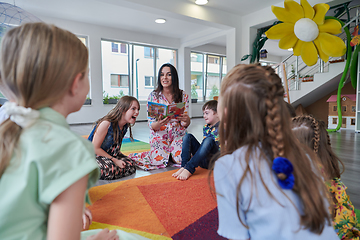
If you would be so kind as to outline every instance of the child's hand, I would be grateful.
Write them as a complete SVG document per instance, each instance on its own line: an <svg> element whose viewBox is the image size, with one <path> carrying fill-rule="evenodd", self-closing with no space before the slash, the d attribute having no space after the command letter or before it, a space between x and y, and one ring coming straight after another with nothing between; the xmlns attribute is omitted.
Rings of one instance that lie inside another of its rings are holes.
<svg viewBox="0 0 360 240"><path fill-rule="evenodd" d="M108 231L110 230L106 228L104 229L95 235L88 237L87 240L119 240L119 238L117 234L116 230Z"/></svg>
<svg viewBox="0 0 360 240"><path fill-rule="evenodd" d="M83 230L88 230L90 225L91 225L92 221L92 214L90 210L91 209L89 209L85 207L84 210L82 218L83 222Z"/></svg>
<svg viewBox="0 0 360 240"><path fill-rule="evenodd" d="M117 166L121 168L125 168L126 164L124 161L117 159L113 158L113 161Z"/></svg>

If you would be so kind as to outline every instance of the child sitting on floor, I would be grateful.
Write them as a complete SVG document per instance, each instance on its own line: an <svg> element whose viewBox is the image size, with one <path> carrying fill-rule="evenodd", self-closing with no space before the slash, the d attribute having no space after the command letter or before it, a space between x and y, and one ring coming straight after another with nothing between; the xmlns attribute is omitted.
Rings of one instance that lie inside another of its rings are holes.
<svg viewBox="0 0 360 240"><path fill-rule="evenodd" d="M219 117L217 113L217 100L212 100L205 103L202 108L203 112L203 116L205 120L206 124L203 128L203 140L201 145L197 140L192 134L186 134L183 139L182 151L181 156L182 160L181 164L181 168L175 173L172 176L180 180L186 180L195 172L195 168L199 166L203 168L208 168L211 157L219 151L219 140L218 131L219 121Z"/></svg>
<svg viewBox="0 0 360 240"><path fill-rule="evenodd" d="M270 66L265 67L252 65L238 65L228 72L222 82L219 98L218 113L220 118L219 135L221 147L221 157L215 162L214 171L214 180L217 196L219 224L218 234L228 239L275 240L283 239L300 240L339 240L331 224L331 219L328 210L329 203L326 197L327 190L317 169L313 168L312 160L316 161L316 157L309 149L305 150L301 148L291 130L289 112L283 99L284 91L281 80Z"/></svg>
<svg viewBox="0 0 360 240"><path fill-rule="evenodd" d="M95 150L97 162L101 171L100 178L102 180L112 180L128 176L136 172L136 165L134 161L120 151L123 138L129 128L130 134L130 139L133 140L131 128L131 125L134 125L137 117L139 115L140 105L137 99L131 96L122 96L119 100L115 107L106 115L97 121L91 133L88 138L93 143Z"/></svg>
<svg viewBox="0 0 360 240"><path fill-rule="evenodd" d="M86 47L74 34L54 26L43 23L28 23L10 30L2 38L0 56L0 89L9 100L2 107L8 117L0 125L0 239L21 239L25 240L40 239L80 239L81 223L81 218L84 208L84 202L87 190L97 182L99 171L94 156L93 146L86 140L70 131L66 118L70 113L77 112L82 106L89 90L88 67L88 52ZM104 230L89 239L119 239L116 235L116 231Z"/></svg>
<svg viewBox="0 0 360 240"><path fill-rule="evenodd" d="M347 187L343 183L340 178L340 168L339 163L344 166L340 159L338 157L332 150L329 136L326 130L325 123L309 115L301 116L293 118L292 124L293 126L293 132L300 142L311 148L316 153L318 157L325 176L327 180L326 185L331 195L333 203L333 221L334 227L340 239L355 239L359 240L360 236L360 225L358 222L354 209L355 209L346 192Z"/></svg>

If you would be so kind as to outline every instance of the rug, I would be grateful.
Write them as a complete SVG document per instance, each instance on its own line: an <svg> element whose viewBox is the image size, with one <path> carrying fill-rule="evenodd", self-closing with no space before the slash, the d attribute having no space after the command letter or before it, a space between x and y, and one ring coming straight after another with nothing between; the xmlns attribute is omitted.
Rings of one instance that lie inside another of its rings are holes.
<svg viewBox="0 0 360 240"><path fill-rule="evenodd" d="M109 184L91 188L89 194L93 204L89 207L93 215L93 222L89 229L105 228L114 229L118 229L137 234L152 239L164 240L167 239L173 239L177 240L184 239L190 240L195 239L224 239L216 233L218 222L217 205L215 197L211 193L208 181L208 170L200 168L198 168L194 175L186 181L179 181L171 176L176 170Z"/></svg>

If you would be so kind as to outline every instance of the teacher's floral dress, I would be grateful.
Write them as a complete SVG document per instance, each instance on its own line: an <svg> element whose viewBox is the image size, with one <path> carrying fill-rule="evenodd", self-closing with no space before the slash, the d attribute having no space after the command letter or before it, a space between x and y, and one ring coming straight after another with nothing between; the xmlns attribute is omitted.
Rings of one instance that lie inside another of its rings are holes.
<svg viewBox="0 0 360 240"><path fill-rule="evenodd" d="M333 197L334 208L333 211L333 218L334 216L333 224L336 232L341 240L360 240L360 225L354 210L354 207L349 197L346 192L346 187L339 178L335 178L330 181L326 181L326 185Z"/></svg>
<svg viewBox="0 0 360 240"><path fill-rule="evenodd" d="M148 125L150 129L150 152L134 153L129 155L130 158L135 161L138 167L146 170L150 170L155 169L164 168L168 165L169 161L170 155L175 163L180 167L181 162L182 140L183 137L186 133L186 128L182 126L181 122L175 119L171 119L168 124L167 124L156 131L151 128L151 124L157 120L154 118L148 117ZM148 96L148 101L164 104L172 104L176 102L169 103L166 98L161 92L158 97L157 97L154 91ZM183 94L182 101L185 102L185 109L184 113L188 115L189 103L189 97L183 90L182 92Z"/></svg>

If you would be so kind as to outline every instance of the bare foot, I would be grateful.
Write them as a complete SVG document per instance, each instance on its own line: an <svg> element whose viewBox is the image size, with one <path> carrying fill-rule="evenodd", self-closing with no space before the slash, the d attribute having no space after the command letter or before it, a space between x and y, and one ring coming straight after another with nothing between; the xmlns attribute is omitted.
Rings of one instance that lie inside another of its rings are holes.
<svg viewBox="0 0 360 240"><path fill-rule="evenodd" d="M179 180L186 180L192 175L187 169L183 169L183 170L179 175L177 178Z"/></svg>
<svg viewBox="0 0 360 240"><path fill-rule="evenodd" d="M178 171L173 174L171 175L176 178L181 174L184 169L182 166Z"/></svg>

